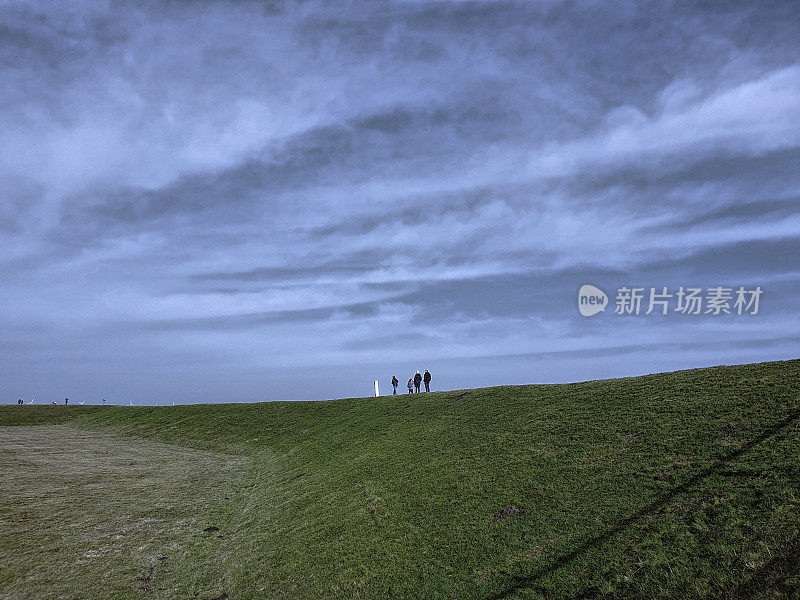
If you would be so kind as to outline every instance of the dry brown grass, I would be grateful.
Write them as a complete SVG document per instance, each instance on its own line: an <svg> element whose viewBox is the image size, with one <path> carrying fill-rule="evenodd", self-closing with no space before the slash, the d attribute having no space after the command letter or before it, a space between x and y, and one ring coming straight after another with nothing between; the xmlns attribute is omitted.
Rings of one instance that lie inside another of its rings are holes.
<svg viewBox="0 0 800 600"><path fill-rule="evenodd" d="M0 599L13 600L53 598L82 599L138 598L215 597L225 592L226 563L235 549L227 547L224 530L209 536L203 529L217 522L226 522L238 485L247 459L149 441L58 426L0 427L0 531L3 540L0 551Z"/></svg>

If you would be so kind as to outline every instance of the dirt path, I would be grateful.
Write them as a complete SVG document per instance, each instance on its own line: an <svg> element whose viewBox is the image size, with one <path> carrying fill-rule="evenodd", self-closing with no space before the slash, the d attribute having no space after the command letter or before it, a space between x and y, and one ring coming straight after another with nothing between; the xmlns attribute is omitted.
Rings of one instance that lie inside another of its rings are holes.
<svg viewBox="0 0 800 600"><path fill-rule="evenodd" d="M226 534L235 526L248 459L120 436L59 426L17 426L0 428L0 600L52 598L55 591L58 598L216 598L225 593L227 574L224 565L232 559L236 549L228 546Z"/></svg>

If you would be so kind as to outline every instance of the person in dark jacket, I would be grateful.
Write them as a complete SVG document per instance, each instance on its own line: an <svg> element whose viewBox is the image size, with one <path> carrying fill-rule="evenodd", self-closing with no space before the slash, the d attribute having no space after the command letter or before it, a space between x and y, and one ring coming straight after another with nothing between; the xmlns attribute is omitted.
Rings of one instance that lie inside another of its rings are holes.
<svg viewBox="0 0 800 600"><path fill-rule="evenodd" d="M419 371L417 371L413 378L414 382L415 392L418 393L420 392L420 388L422 381L422 376Z"/></svg>
<svg viewBox="0 0 800 600"><path fill-rule="evenodd" d="M407 385L408 393L413 393L414 383L414 382L413 378L409 378Z"/></svg>
<svg viewBox="0 0 800 600"><path fill-rule="evenodd" d="M391 381L393 388L393 395L397 395L397 386L399 385L399 381L394 374Z"/></svg>
<svg viewBox="0 0 800 600"><path fill-rule="evenodd" d="M431 375L427 369L426 368L423 378L424 383L426 392L430 392L430 387Z"/></svg>

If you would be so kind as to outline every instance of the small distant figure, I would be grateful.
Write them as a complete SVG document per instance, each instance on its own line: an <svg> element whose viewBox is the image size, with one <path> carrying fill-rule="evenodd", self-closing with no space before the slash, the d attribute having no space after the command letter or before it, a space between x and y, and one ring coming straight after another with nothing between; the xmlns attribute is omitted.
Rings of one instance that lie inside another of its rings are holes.
<svg viewBox="0 0 800 600"><path fill-rule="evenodd" d="M66 399L65 397L65 405L68 405L69 400L68 396Z"/></svg>
<svg viewBox="0 0 800 600"><path fill-rule="evenodd" d="M397 386L399 385L399 381L394 374L391 381L393 388L393 395L397 395Z"/></svg>
<svg viewBox="0 0 800 600"><path fill-rule="evenodd" d="M23 403L22 399L20 398L17 403L18 405L22 405Z"/></svg>
<svg viewBox="0 0 800 600"><path fill-rule="evenodd" d="M53 400L52 405L57 405L57 403L58 402L54 401Z"/></svg>
<svg viewBox="0 0 800 600"><path fill-rule="evenodd" d="M414 382L413 378L409 378L409 379L407 383L408 393L413 393L414 386Z"/></svg>
<svg viewBox="0 0 800 600"><path fill-rule="evenodd" d="M417 371L413 378L415 390L416 394L420 392L420 388L422 381L422 376L419 371Z"/></svg>
<svg viewBox="0 0 800 600"><path fill-rule="evenodd" d="M428 392L430 391L430 387L431 375L427 369L426 369L424 374L423 379L425 386L425 391Z"/></svg>
<svg viewBox="0 0 800 600"><path fill-rule="evenodd" d="M104 407L106 403L106 398L104 397L103 396L102 403Z"/></svg>

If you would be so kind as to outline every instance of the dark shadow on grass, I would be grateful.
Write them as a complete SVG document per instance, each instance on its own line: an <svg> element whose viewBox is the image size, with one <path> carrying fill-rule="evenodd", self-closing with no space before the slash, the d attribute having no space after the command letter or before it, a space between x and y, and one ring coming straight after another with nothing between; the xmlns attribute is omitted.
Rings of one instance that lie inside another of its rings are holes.
<svg viewBox="0 0 800 600"><path fill-rule="evenodd" d="M732 600L744 600L756 597L757 593L766 597L766 591L777 591L785 595L781 597L793 597L788 595L789 591L797 594L797 590L781 590L777 589L785 586L784 582L787 578L797 576L800 572L800 535L796 535L793 539L782 548L780 553L764 565L754 571L753 575L737 587L733 592L723 595L724 598Z"/></svg>
<svg viewBox="0 0 800 600"><path fill-rule="evenodd" d="M556 559L549 564L535 571L529 575L513 577L503 590L487 596L487 600L498 600L509 596L519 590L533 586L538 579L552 573L589 550L598 547L617 534L624 530L643 517L653 513L687 490L708 477L717 473L732 461L740 457L753 448L787 427L800 416L800 408L796 408L789 413L786 418L768 428L757 437L747 442L738 449L716 460L712 465L698 473L630 516L619 522L601 534L587 540L568 553Z"/></svg>

